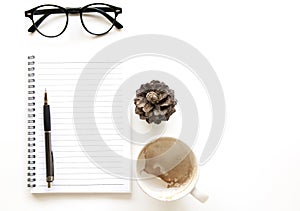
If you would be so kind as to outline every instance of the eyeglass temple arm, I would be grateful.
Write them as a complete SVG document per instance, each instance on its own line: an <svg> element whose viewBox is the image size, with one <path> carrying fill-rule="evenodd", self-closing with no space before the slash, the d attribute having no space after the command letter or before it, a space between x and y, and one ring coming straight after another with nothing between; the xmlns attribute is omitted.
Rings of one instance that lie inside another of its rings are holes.
<svg viewBox="0 0 300 211"><path fill-rule="evenodd" d="M28 32L34 32L37 30L35 29L39 27L39 26L51 13L47 14L46 14L39 19L39 20L35 22L36 23L32 25L28 30Z"/></svg>
<svg viewBox="0 0 300 211"><path fill-rule="evenodd" d="M109 8L96 7L92 8L88 8L83 12L92 12L96 11L100 13L104 16L112 23L114 23L115 27L118 29L119 29L123 28L123 25L119 23L116 19L112 17L108 14L105 12L111 12L111 9ZM116 14L120 14L122 12L121 10Z"/></svg>
<svg viewBox="0 0 300 211"><path fill-rule="evenodd" d="M34 13L37 15L40 14L44 14L40 19L35 22L28 30L28 32L35 32L36 30L39 26L49 15L54 14L58 14L65 13L59 9L45 9L43 10L38 10ZM121 24L116 20L108 14L106 12L112 11L111 10L110 8L106 8L96 7L94 8L87 8L89 9L84 11L87 12L91 12L96 11L102 14L112 23L119 29L123 28L123 25ZM117 13L117 14L121 13L121 10ZM94 9L96 10L93 10Z"/></svg>
<svg viewBox="0 0 300 211"><path fill-rule="evenodd" d="M34 14L37 15L44 14L41 18L36 21L28 30L28 32L34 32L37 30L35 29L39 27L39 26L49 15L54 14L58 14L65 13L62 10L58 9L44 9L40 10L36 10Z"/></svg>

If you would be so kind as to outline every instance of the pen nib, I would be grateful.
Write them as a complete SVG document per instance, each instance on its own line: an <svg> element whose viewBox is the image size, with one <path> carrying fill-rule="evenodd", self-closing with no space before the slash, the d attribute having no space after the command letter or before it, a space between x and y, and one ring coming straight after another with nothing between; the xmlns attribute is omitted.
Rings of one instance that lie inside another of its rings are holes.
<svg viewBox="0 0 300 211"><path fill-rule="evenodd" d="M51 182L48 182L48 188L51 188Z"/></svg>
<svg viewBox="0 0 300 211"><path fill-rule="evenodd" d="M47 91L45 88L44 100L44 104L48 104Z"/></svg>

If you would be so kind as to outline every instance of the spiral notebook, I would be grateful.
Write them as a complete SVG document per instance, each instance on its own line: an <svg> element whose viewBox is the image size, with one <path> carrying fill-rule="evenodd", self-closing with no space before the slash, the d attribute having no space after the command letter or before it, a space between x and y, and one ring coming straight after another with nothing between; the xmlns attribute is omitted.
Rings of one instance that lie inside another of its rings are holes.
<svg viewBox="0 0 300 211"><path fill-rule="evenodd" d="M94 102L93 114L88 110L84 110L84 102L80 111L83 112L81 121L87 121L90 115L94 115L98 131L104 141L99 144L94 131L84 124L79 128L74 125L74 97L77 84L83 69L86 68L87 61L67 60L62 61L51 58L47 59L33 56L28 56L28 134L27 140L28 144L28 185L32 193L86 193L90 192L97 193L127 193L131 191L130 182L129 178L131 169L130 164L130 145L128 141L123 138L115 127L116 121L119 126L123 124L124 119L120 118L112 118L117 110L112 110L112 101L116 97L115 93L119 86L122 80L122 73L117 68L113 71L107 74L104 69L97 70L99 74L106 74L104 81L109 81L106 83L102 83ZM43 97L45 89L47 89L49 103L51 111L52 139L52 148L54 156L54 166L55 178L51 188L47 188L45 166L45 145L43 125ZM84 90L79 90L77 94L82 95L82 99L92 93L88 85ZM130 135L130 128L124 127L122 133L126 133ZM82 79L93 81L93 75ZM83 141L90 147L88 148L82 145ZM99 61L103 66L107 61ZM100 158L101 164L99 160L95 161L95 157ZM90 68L97 69L97 64L93 64L96 66ZM78 130L80 130L81 136L78 135Z"/></svg>

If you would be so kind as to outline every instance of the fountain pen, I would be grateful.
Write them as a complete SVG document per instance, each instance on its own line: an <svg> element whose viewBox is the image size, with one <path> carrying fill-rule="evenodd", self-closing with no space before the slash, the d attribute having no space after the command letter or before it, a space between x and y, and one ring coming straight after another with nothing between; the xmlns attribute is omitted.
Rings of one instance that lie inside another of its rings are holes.
<svg viewBox="0 0 300 211"><path fill-rule="evenodd" d="M45 141L45 148L46 168L46 179L48 186L48 188L51 188L51 184L54 180L54 164L52 148L51 143L51 125L50 110L50 106L48 105L48 101L47 92L45 89L44 99L43 114L44 123Z"/></svg>

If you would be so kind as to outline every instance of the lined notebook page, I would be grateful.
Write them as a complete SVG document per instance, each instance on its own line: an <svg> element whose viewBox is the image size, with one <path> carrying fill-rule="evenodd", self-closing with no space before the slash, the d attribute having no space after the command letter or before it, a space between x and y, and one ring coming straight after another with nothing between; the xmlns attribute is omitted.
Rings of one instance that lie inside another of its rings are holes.
<svg viewBox="0 0 300 211"><path fill-rule="evenodd" d="M51 61L36 57L35 66L36 135L36 186L30 190L34 193L53 192L92 192L115 193L130 192L130 179L122 177L122 175L130 175L130 162L123 157L130 157L130 145L125 139L124 141L114 125L115 123L122 124L123 119L118 116L118 111L114 110L115 119L112 119L112 102L115 97L116 92L122 80L122 72L116 68L105 76L105 80L98 89L97 93L94 97L94 109L92 113L82 105L79 112L83 112L80 129L75 130L74 119L74 95L76 86L81 73L87 64L85 61ZM52 129L51 134L54 159L55 180L52 184L52 188L48 189L46 184L43 120L43 98L45 89L47 89L49 103L51 111L51 123ZM90 86L86 86L83 90L78 90L77 95L80 95L83 101L93 93ZM90 121L86 117L94 115L98 131L89 128L89 124L84 124L84 121ZM105 72L103 69L98 72L93 72L86 80L90 80L91 83L96 82L92 74L101 74ZM99 133L105 142L100 144L94 133ZM130 128L122 128L122 133L130 133ZM78 133L84 136L84 140L79 140ZM115 154L109 153L107 147L115 152ZM97 63L94 67L92 66L88 67L97 69ZM107 169L114 169L114 172L107 171ZM106 61L99 61L103 65ZM96 162L101 161L101 166ZM97 157L97 161L93 160Z"/></svg>

